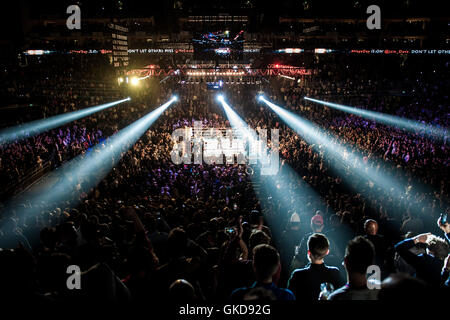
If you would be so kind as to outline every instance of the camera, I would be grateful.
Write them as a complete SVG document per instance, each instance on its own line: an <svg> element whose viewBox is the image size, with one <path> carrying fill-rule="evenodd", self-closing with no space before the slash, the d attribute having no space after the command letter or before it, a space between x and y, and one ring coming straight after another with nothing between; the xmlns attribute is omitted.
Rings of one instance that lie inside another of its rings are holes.
<svg viewBox="0 0 450 320"><path fill-rule="evenodd" d="M234 228L225 228L225 232L226 234L231 236L232 235L236 234L234 233L236 232Z"/></svg>

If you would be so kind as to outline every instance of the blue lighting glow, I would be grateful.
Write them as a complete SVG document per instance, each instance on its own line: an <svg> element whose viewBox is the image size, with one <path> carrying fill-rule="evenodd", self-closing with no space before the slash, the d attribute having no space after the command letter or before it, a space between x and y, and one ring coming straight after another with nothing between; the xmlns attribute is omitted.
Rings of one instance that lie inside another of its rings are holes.
<svg viewBox="0 0 450 320"><path fill-rule="evenodd" d="M51 117L34 121L17 126L4 129L0 131L0 144L5 144L10 142L27 138L60 126L72 121L74 121L93 114L100 111L104 110L119 104L131 100L131 98L129 97L124 99L96 106Z"/></svg>
<svg viewBox="0 0 450 320"><path fill-rule="evenodd" d="M317 210L321 210L322 212L326 212L327 206L323 198L298 175L285 161L282 161L280 166L276 160L277 166L277 174L262 175L254 174L251 177L252 181L260 186L262 192L257 196L260 198L261 204L267 208L275 203L281 204L287 208L285 214L297 213L300 217L309 219ZM258 139L255 131L250 129L246 123L228 104L222 96L222 105L232 127L237 130L242 130L242 134L250 139ZM272 223L285 223L282 216L272 219ZM257 173L258 169L250 165ZM267 146L263 145L263 149Z"/></svg>
<svg viewBox="0 0 450 320"><path fill-rule="evenodd" d="M334 103L328 102L307 97L304 97L305 100L324 105L344 112L353 114L388 125L411 132L422 134L429 137L436 138L446 141L448 137L448 130L445 128L441 128L427 124L421 123L417 121L396 116L390 115L368 110L365 110L357 108Z"/></svg>
<svg viewBox="0 0 450 320"><path fill-rule="evenodd" d="M170 105L176 101L176 97L172 97L172 99L133 123L123 129L103 142L96 145L88 152L78 156L49 174L23 196L27 200L32 204L41 203L48 205L59 206L64 205L64 207L69 203L73 206L79 202L82 194L87 193L101 181L120 160L123 156L161 115ZM17 207L14 206L6 211L11 212L15 211L18 216L25 216L33 214L33 208Z"/></svg>

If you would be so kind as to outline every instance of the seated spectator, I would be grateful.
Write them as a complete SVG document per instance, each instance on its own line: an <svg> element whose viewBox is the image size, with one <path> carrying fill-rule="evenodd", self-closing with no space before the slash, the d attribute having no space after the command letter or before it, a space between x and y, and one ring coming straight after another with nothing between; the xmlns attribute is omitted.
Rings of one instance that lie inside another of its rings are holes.
<svg viewBox="0 0 450 320"><path fill-rule="evenodd" d="M272 281L273 276L278 270L280 266L280 258L276 249L271 246L266 244L256 246L253 250L253 268L256 280L256 282L251 287L247 287L236 289L232 294L230 299L234 302L243 301L245 296L251 291L256 288L263 288L272 291L277 300L295 300L295 297L291 291L287 289L279 288Z"/></svg>
<svg viewBox="0 0 450 320"><path fill-rule="evenodd" d="M369 289L367 286L367 275L366 277L367 268L374 263L375 250L373 244L364 237L358 236L349 242L347 246L344 260L344 264L347 275L347 283L342 287L336 290L329 296L328 300L376 300L378 295L378 289Z"/></svg>
<svg viewBox="0 0 450 320"><path fill-rule="evenodd" d="M325 256L329 254L329 241L323 234L315 233L308 238L308 259L310 263L308 267L302 269L298 269L293 272L288 283L288 288L294 293L297 301L309 301L318 300L320 291L320 285L323 283L331 283L335 289L343 285L339 269L335 267L327 266L324 262Z"/></svg>

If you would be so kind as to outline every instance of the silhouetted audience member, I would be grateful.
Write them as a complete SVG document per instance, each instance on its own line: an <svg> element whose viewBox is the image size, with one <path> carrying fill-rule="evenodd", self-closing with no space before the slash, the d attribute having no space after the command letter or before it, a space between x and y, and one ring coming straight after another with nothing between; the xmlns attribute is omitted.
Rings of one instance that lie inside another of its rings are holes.
<svg viewBox="0 0 450 320"><path fill-rule="evenodd" d="M445 260L443 268L441 274L441 281L443 284L445 288L450 289L450 253Z"/></svg>
<svg viewBox="0 0 450 320"><path fill-rule="evenodd" d="M201 265L200 257L196 256L190 257L187 254L189 240L184 229L180 228L175 228L170 231L168 238L168 247L169 261L165 264L158 267L155 272L154 279L154 284L153 288L157 291L156 297L163 300L167 298L169 294L169 288L172 283L178 279L184 279L190 283L198 290L197 283L199 275L198 274ZM197 297L201 297L201 293L196 292Z"/></svg>
<svg viewBox="0 0 450 320"><path fill-rule="evenodd" d="M272 290L263 288L264 287L255 287L250 290L244 295L243 300L246 301L255 301L260 304L265 303L269 303L278 299L276 297Z"/></svg>
<svg viewBox="0 0 450 320"><path fill-rule="evenodd" d="M387 262L383 276L394 270L391 252L406 232L443 231L448 242L450 229L445 213L448 209L448 179L442 170L448 163L450 148L439 139L417 132L407 131L329 108L319 108L301 97L310 96L376 111L409 118L441 128L449 127L447 93L450 82L446 73L448 62L445 56L401 55L329 55L313 62L315 75L298 82L284 80L256 85L229 83L222 89L250 127L278 128L284 133L280 137L280 174L263 180L259 192L253 178L260 175L257 166L211 164L175 165L170 156L173 146L172 133L174 129L191 127L200 120L206 128L228 128L230 124L224 113L215 108L205 82L180 84L176 76L159 83L154 79L142 81L132 100L40 134L29 133L29 138L0 144L0 249L0 292L23 302L29 297L54 301L136 301L153 305L163 300L191 297L192 287L196 301L225 301L236 288L249 288L235 293L241 300L265 300L294 298L283 288L290 275L292 258L297 253L302 260L292 268L308 268L310 273L327 265L340 267L346 251L345 268L349 284L335 292L335 299L373 299L377 291L365 288L366 269L374 248L376 265ZM0 72L2 96L9 100L40 101L27 113L10 112L11 118L0 121L22 123L121 99L124 92L108 80L115 78L105 55L65 55L51 54L28 59L28 67L7 67ZM106 164L114 163L113 170L107 165L87 175L61 174L63 165L73 159L86 159L97 152L93 147L107 148L107 139L173 96L174 89L179 97L179 105L167 109L141 137L112 157L104 158ZM324 128L327 142L345 142L349 160L352 153L362 155L362 161L344 162L340 155L299 135L254 98L259 90L264 91L271 100ZM442 245L428 241L411 247L406 241L399 249L413 264L397 271L408 270L426 282L449 287L448 260L440 262L446 256ZM66 188L44 197L17 197L18 208L4 203L27 176L39 177L47 170L67 181ZM357 173L372 169L412 182L401 198ZM314 232L322 232L329 240L329 254L324 257L322 265L308 260L308 239ZM81 267L83 281L81 290L68 290L66 268L73 264ZM275 269L270 267L275 256L260 253L267 259L252 257L259 245L272 245L280 251L281 261ZM290 176L289 167L301 177L284 188L283 179ZM303 184L311 186L320 197L301 190ZM354 240L345 248L358 232L366 235L366 240ZM372 219L364 233L360 229L368 217ZM404 91L421 93L410 95L389 94ZM176 54L175 63L184 64L182 56ZM318 279L309 298L315 299ZM373 68L375 61L389 67ZM417 189L420 184L436 187ZM420 286L404 285L414 291Z"/></svg>
<svg viewBox="0 0 450 320"><path fill-rule="evenodd" d="M18 301L37 302L45 302L46 298L40 293L35 291L35 278L34 276L35 262L33 257L23 246L15 249L0 249L0 301L5 308L10 303L17 303Z"/></svg>
<svg viewBox="0 0 450 320"><path fill-rule="evenodd" d="M108 265L102 263L98 263L87 270L81 273L81 289L76 292L78 299L89 303L94 302L108 303L112 302L123 303L130 301L131 297L130 291L126 286L115 274Z"/></svg>
<svg viewBox="0 0 450 320"><path fill-rule="evenodd" d="M5 218L0 221L0 248L9 249L13 249L17 248L20 244L30 252L32 251L31 245L29 244L28 240L25 236L20 229L18 229L16 221L12 218Z"/></svg>
<svg viewBox="0 0 450 320"><path fill-rule="evenodd" d="M296 250L294 258L293 258L290 266L292 270L305 267L309 263L307 251L308 251L308 243L309 237L315 233L321 233L324 229L324 221L322 215L316 213L311 219L310 225L312 232L310 232L305 234ZM332 250L330 255L326 257L327 263L335 264L341 257L335 245L328 239L330 246Z"/></svg>
<svg viewBox="0 0 450 320"><path fill-rule="evenodd" d="M369 289L367 285L367 268L374 263L375 250L373 244L368 240L360 235L348 243L344 259L344 264L347 275L347 283L342 287L336 290L329 296L328 300L376 300L379 289Z"/></svg>
<svg viewBox="0 0 450 320"><path fill-rule="evenodd" d="M187 281L183 279L178 279L171 284L169 288L169 295L170 301L172 301L176 303L185 302L191 302L195 301L195 291L193 286Z"/></svg>
<svg viewBox="0 0 450 320"><path fill-rule="evenodd" d="M323 283L331 283L337 289L345 283L341 278L340 272L338 268L325 265L324 260L325 256L329 254L329 241L323 234L315 233L308 238L308 259L310 263L307 267L293 271L288 283L288 288L294 293L296 300L300 302L318 300L320 291L321 290L320 285Z"/></svg>
<svg viewBox="0 0 450 320"><path fill-rule="evenodd" d="M386 278L381 284L381 288L379 292L378 299L385 302L402 301L408 302L413 301L421 301L425 300L430 299L433 294L432 287L425 282L417 278L407 275L399 273L400 274L393 274Z"/></svg>
<svg viewBox="0 0 450 320"><path fill-rule="evenodd" d="M385 269L385 262L387 251L387 245L383 236L377 233L379 228L377 221L371 219L367 219L364 224L365 237L373 243L375 250L375 264L379 266L383 272Z"/></svg>
<svg viewBox="0 0 450 320"><path fill-rule="evenodd" d="M444 239L431 235L431 233L425 233L402 241L395 245L396 250L402 258L416 270L416 276L431 285L437 287L442 284L441 272L444 264L444 260L450 252L448 243ZM410 248L414 247L417 243L423 243L427 244L427 253L415 255L410 249Z"/></svg>

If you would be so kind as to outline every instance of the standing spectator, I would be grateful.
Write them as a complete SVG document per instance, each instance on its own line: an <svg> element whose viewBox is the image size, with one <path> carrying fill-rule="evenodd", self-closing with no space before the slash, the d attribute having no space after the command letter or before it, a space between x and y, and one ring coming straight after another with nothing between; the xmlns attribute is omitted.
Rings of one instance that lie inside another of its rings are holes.
<svg viewBox="0 0 450 320"><path fill-rule="evenodd" d="M288 283L288 288L294 293L297 301L311 301L319 299L320 287L321 283L331 283L336 288L337 288L343 285L339 269L335 267L327 266L324 262L325 256L329 254L329 241L323 234L315 233L308 238L308 259L311 264L307 267L302 269L298 269L293 272Z"/></svg>
<svg viewBox="0 0 450 320"><path fill-rule="evenodd" d="M280 242L284 245L280 249L280 254L283 266L289 266L292 260L295 255L295 249L302 240L302 238L304 235L305 231L302 230L300 217L298 213L294 212L291 216L287 228L283 231ZM287 279L289 275L288 268L285 268L285 274L283 274L284 278Z"/></svg>
<svg viewBox="0 0 450 320"><path fill-rule="evenodd" d="M195 290L193 286L187 281L183 279L178 279L171 284L169 288L170 295L169 296L171 301L178 303L185 302L195 302L196 298L195 294Z"/></svg>
<svg viewBox="0 0 450 320"><path fill-rule="evenodd" d="M231 296L231 300L235 302L242 301L248 292L255 288L263 288L269 290L273 293L277 300L295 300L294 294L288 289L279 288L273 283L272 278L278 270L280 266L280 257L276 249L271 246L266 244L256 246L253 250L253 268L256 280L256 282L250 287L245 287L234 290Z"/></svg>
<svg viewBox="0 0 450 320"><path fill-rule="evenodd" d="M396 272L401 273L407 274L411 276L414 276L416 272L414 267L410 265L400 256L398 252L395 252L393 264ZM413 254L417 255L422 254L426 254L427 245L424 243L419 243L409 249ZM407 233L409 234L405 235L404 239L413 237L413 233Z"/></svg>
<svg viewBox="0 0 450 320"><path fill-rule="evenodd" d="M449 247L444 239L434 236L429 233L425 233L402 241L395 245L395 249L406 262L415 268L417 277L425 281L432 286L440 286L441 282L441 272L444 264L444 260L449 253ZM414 247L418 243L427 243L427 253L417 255L410 251L410 248Z"/></svg>
<svg viewBox="0 0 450 320"><path fill-rule="evenodd" d="M344 264L347 275L347 283L342 287L331 294L328 299L331 300L377 300L378 290L376 289L369 289L367 286L367 278L366 273L369 266L373 264L375 253L374 245L368 240L362 236L358 236L348 243L344 260Z"/></svg>
<svg viewBox="0 0 450 320"><path fill-rule="evenodd" d="M385 262L387 247L385 240L383 236L378 234L378 224L375 220L371 219L367 219L364 224L365 238L371 241L374 246L375 250L375 264L379 266L382 272L385 271Z"/></svg>
<svg viewBox="0 0 450 320"><path fill-rule="evenodd" d="M382 282L380 291L379 292L379 301L394 301L398 300L405 301L414 301L420 299L429 299L431 294L433 294L432 289L428 284L421 280L413 277L409 275L398 273L400 274L392 274Z"/></svg>
<svg viewBox="0 0 450 320"><path fill-rule="evenodd" d="M423 223L422 219L420 219L415 212L410 212L406 219L404 221L402 225L401 230L403 233L412 232L417 234L423 232Z"/></svg>
<svg viewBox="0 0 450 320"><path fill-rule="evenodd" d="M309 263L308 258L308 241L309 237L315 233L321 233L324 228L324 223L323 218L320 214L316 213L311 219L311 226L312 232L307 233L303 238L300 244L297 248L293 259L291 265L291 270L293 270L305 267ZM330 243L330 247L334 249L334 244ZM331 260L335 260L333 255Z"/></svg>

